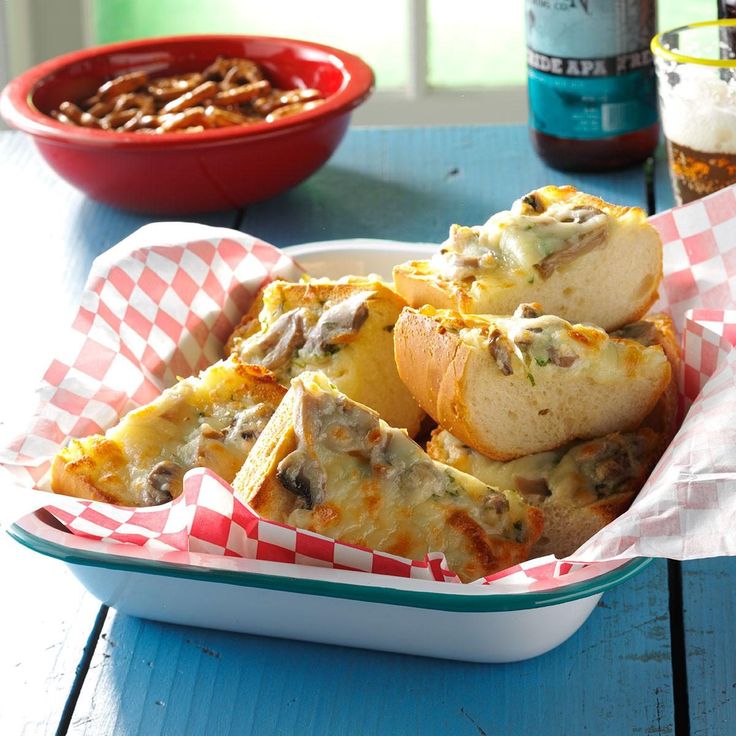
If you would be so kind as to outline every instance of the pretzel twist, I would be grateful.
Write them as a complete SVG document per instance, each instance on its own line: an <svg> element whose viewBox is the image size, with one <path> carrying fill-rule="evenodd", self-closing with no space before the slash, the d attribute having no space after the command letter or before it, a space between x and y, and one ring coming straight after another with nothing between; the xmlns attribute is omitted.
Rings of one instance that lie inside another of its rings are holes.
<svg viewBox="0 0 736 736"><path fill-rule="evenodd" d="M64 101L50 114L58 121L67 125L121 132L136 132L145 134L183 132L192 133L232 126L242 126L274 121L312 108L324 101L321 91L312 88L286 90L274 88L258 64L249 59L219 57L202 71L152 79L146 71L134 71L120 75L102 84L94 94L79 102Z"/></svg>

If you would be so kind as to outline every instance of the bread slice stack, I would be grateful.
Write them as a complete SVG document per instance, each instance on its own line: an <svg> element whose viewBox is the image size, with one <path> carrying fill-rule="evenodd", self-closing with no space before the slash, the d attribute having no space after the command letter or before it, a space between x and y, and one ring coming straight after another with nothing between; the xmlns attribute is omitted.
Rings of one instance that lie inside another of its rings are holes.
<svg viewBox="0 0 736 736"><path fill-rule="evenodd" d="M377 411L383 419L393 426L406 428L412 437L418 432L424 414L398 376L393 354L393 328L406 302L386 285L377 279L351 277L337 282L325 279L307 280L297 283L275 281L263 289L257 300L228 340L227 349L244 362L261 365L269 369L284 386L288 387L291 379L307 369L323 371L343 393Z"/></svg>
<svg viewBox="0 0 736 736"><path fill-rule="evenodd" d="M427 305L473 314L510 315L521 302L540 302L546 311L572 322L590 323L612 330L641 318L655 301L662 274L662 254L660 238L640 208L614 205L570 187L547 186L532 192L516 201L510 210L493 215L484 225L472 227L453 225L448 239L430 260L404 263L394 268L395 289L411 306L417 308Z"/></svg>
<svg viewBox="0 0 736 736"><path fill-rule="evenodd" d="M513 491L501 491L473 477L430 459L402 430L390 427L372 410L346 397L320 372L305 372L293 380L290 389L233 483L237 493L261 516L354 544L419 560L429 551L444 551L449 567L465 582L493 573L526 559L541 530L542 514Z"/></svg>
<svg viewBox="0 0 736 736"><path fill-rule="evenodd" d="M662 276L661 240L640 208L616 206L572 188L548 186L529 193L479 227L452 226L448 239L430 260L406 262L393 269L395 288L412 307L403 311L394 332L398 372L418 402L439 425L427 446L429 455L499 487L516 489L545 513L545 529L532 554L568 555L599 529L628 508L675 432L678 405L679 350L671 320L664 315L644 316L656 299Z"/></svg>
<svg viewBox="0 0 736 736"><path fill-rule="evenodd" d="M539 451L513 459L501 460L490 457L443 428L436 428L427 446L429 456L497 487L514 489L544 513L544 530L532 551L532 556L551 554L561 557L570 555L594 534L627 509L650 474L675 432L678 402L677 381L680 356L672 321L665 315L652 315L613 334L612 339L633 339L645 347L658 346L667 357L670 368L670 380L652 409L636 428L629 431L616 431L594 439L573 441L546 451Z"/></svg>

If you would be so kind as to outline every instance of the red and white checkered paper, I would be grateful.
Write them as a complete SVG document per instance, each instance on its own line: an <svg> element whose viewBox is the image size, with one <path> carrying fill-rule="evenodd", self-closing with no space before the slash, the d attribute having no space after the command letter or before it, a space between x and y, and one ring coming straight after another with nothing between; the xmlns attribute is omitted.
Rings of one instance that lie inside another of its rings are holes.
<svg viewBox="0 0 736 736"><path fill-rule="evenodd" d="M658 230L664 243L664 279L654 311L669 311L683 340L683 368L681 384L687 414L681 428L629 510L594 536L570 558L576 561L619 560L643 555L681 560L736 555L736 369L736 191L736 185L697 201L656 215L649 220Z"/></svg>
<svg viewBox="0 0 736 736"><path fill-rule="evenodd" d="M21 487L38 490L25 496L34 509L44 505L75 534L108 542L352 570L443 582L459 582L438 552L419 562L338 542L325 537L262 519L235 497L230 486L201 468L187 473L183 496L161 507L134 509L40 493L51 458L68 437L104 431L130 409L153 399L178 376L194 373L218 359L224 341L260 287L273 277L295 278L301 269L273 246L235 231L188 224L161 223L143 228L96 260L63 353L53 359L39 390L40 404L26 432L0 454L1 467ZM686 336L684 384L687 397L695 401L681 430L630 511L593 538L568 562L549 557L530 561L478 581L488 593L550 589L598 576L629 558L643 555L681 558L733 554L725 533L736 510L736 463L728 454L736 444L727 418L736 416L733 342L736 312L721 311L733 306L736 280L736 195L730 189L697 203L652 218L665 243L665 281L658 309L668 309Z"/></svg>

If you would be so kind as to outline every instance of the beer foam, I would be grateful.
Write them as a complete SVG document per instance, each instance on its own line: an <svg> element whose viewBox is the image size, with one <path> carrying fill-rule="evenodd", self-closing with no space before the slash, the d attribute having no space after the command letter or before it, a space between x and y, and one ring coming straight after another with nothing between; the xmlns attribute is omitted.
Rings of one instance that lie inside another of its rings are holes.
<svg viewBox="0 0 736 736"><path fill-rule="evenodd" d="M712 68L692 67L682 65L676 70L680 77L680 82L673 86L660 77L659 81L663 126L666 137L677 144L705 152L736 154L736 80L725 81L719 78Z"/></svg>

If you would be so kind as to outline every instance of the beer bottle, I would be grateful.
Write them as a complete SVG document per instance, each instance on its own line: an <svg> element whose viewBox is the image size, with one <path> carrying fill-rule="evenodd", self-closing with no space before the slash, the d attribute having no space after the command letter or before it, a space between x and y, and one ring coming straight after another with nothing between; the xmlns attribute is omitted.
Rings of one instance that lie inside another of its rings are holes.
<svg viewBox="0 0 736 736"><path fill-rule="evenodd" d="M553 168L572 171L601 171L622 168L642 161L653 153L659 137L655 76L649 44L655 32L656 18L655 0L526 0L529 118L531 140L539 156Z"/></svg>
<svg viewBox="0 0 736 736"><path fill-rule="evenodd" d="M718 19L731 19L736 18L736 0L718 0Z"/></svg>
<svg viewBox="0 0 736 736"><path fill-rule="evenodd" d="M721 42L720 54L720 58L727 59L733 59L736 54L736 29L732 28L722 28L719 34ZM736 0L718 0L718 19L736 19ZM732 78L731 69L721 70L720 77L727 82Z"/></svg>

